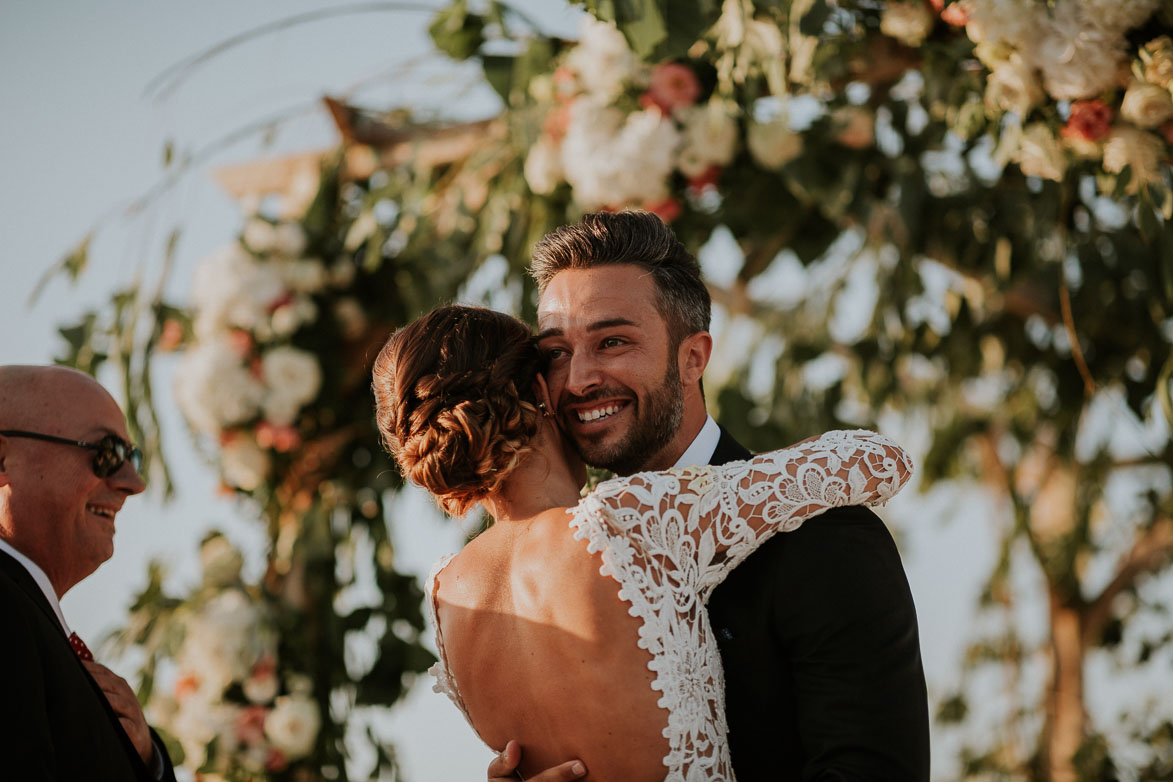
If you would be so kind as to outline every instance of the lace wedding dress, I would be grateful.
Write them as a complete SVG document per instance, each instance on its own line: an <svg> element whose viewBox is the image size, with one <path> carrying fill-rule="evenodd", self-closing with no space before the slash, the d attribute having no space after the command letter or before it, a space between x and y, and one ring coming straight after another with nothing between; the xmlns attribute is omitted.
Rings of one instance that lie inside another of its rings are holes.
<svg viewBox="0 0 1173 782"><path fill-rule="evenodd" d="M913 469L904 451L881 435L862 431L835 431L799 445L719 467L701 466L646 473L606 481L567 513L574 537L587 542L587 552L601 554L601 574L617 581L619 598L630 603L629 613L641 621L638 645L651 654L652 688L662 694L657 704L667 712L663 734L670 748L663 760L667 782L734 780L728 746L721 661L704 604L730 571L775 533L796 530L806 519L837 506L881 504L900 491ZM426 586L428 610L436 630L439 661L429 670L437 681L434 690L447 694L472 724L455 680L450 674L435 606L436 578L451 559L449 555L434 566Z"/></svg>

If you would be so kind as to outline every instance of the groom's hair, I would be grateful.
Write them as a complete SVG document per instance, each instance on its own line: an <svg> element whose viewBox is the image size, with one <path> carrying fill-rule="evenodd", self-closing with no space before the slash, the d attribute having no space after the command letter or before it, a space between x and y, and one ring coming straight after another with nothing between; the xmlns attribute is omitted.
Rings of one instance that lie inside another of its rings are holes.
<svg viewBox="0 0 1173 782"><path fill-rule="evenodd" d="M648 270L655 283L658 310L668 325L670 335L677 344L686 336L709 329L711 310L710 295L700 276L700 267L695 257L687 251L667 225L653 212L629 210L612 213L592 213L584 215L579 223L560 227L535 244L530 271L542 293L556 274L565 270L587 269L606 265L629 264Z"/></svg>

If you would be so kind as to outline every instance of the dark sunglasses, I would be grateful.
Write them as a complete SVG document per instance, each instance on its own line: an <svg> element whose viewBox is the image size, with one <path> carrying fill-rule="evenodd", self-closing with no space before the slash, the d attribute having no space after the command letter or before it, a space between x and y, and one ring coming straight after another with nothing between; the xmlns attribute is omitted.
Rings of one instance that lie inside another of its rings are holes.
<svg viewBox="0 0 1173 782"><path fill-rule="evenodd" d="M136 472L141 474L143 455L140 450L116 435L110 434L93 443L79 441L33 432L17 430L0 430L0 436L20 437L79 447L95 451L92 467L93 472L97 478L106 478L114 474L129 460Z"/></svg>

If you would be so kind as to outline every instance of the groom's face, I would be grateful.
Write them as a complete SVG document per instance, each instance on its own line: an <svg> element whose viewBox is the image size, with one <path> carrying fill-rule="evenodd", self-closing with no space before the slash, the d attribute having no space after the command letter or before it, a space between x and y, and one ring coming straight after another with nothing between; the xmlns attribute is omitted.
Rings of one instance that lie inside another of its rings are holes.
<svg viewBox="0 0 1173 782"><path fill-rule="evenodd" d="M634 265L617 264L588 269L562 271L552 279L540 299L538 316L539 346L548 363L547 376L552 402L565 430L586 462L622 474L670 466L675 456L664 453L682 424L683 392L676 354L666 323L657 308L655 284L648 272Z"/></svg>

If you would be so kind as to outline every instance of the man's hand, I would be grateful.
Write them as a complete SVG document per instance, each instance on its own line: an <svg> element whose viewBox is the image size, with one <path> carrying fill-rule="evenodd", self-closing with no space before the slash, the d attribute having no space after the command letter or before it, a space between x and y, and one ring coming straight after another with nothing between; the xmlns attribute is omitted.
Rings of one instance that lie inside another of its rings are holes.
<svg viewBox="0 0 1173 782"><path fill-rule="evenodd" d="M140 705L130 685L122 678L100 663L89 661L82 663L101 689L112 709L118 716L121 724L144 763L150 768L154 749L149 729Z"/></svg>
<svg viewBox="0 0 1173 782"><path fill-rule="evenodd" d="M496 757L487 769L488 782L514 782L518 779L516 771L521 759L521 747L517 742L512 740L507 743L505 750ZM527 782L568 782L584 777L586 773L585 765L576 759L546 770L535 776L529 777Z"/></svg>

